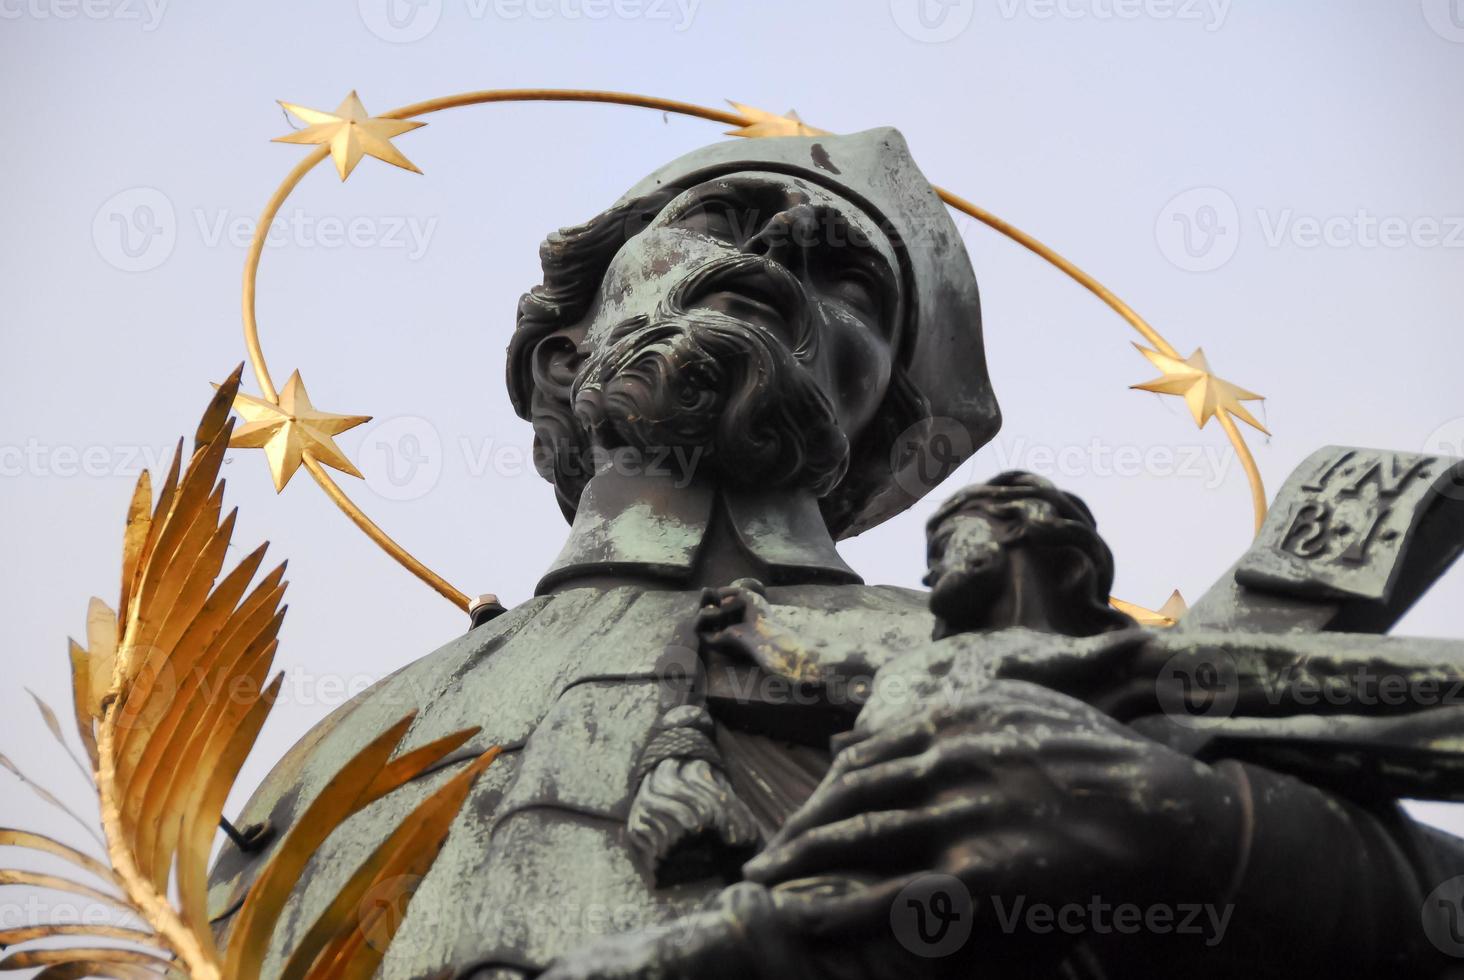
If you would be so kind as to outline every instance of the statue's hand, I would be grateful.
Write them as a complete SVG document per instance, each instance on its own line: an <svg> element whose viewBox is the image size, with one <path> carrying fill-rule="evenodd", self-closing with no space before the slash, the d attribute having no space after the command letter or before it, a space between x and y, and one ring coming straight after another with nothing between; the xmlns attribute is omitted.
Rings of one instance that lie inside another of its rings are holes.
<svg viewBox="0 0 1464 980"><path fill-rule="evenodd" d="M756 579L740 579L731 586L704 590L697 619L697 633L704 642L720 647L744 645L755 636L759 623L766 619L770 608L765 595L765 587Z"/></svg>
<svg viewBox="0 0 1464 980"><path fill-rule="evenodd" d="M728 587L705 590L697 621L697 631L701 641L708 648L757 665L773 675L800 682L815 683L821 678L821 673L801 637L779 624L764 593L764 586L755 579L741 579Z"/></svg>
<svg viewBox="0 0 1464 980"><path fill-rule="evenodd" d="M1141 736L1080 701L1025 682L997 680L964 698L935 705L880 729L850 733L820 788L744 871L750 880L769 885L820 875L879 875L890 879L926 872L956 876L984 908L995 897L1056 905L1094 900L1143 903L1220 901L1228 889L1243 838L1242 803L1225 774Z"/></svg>

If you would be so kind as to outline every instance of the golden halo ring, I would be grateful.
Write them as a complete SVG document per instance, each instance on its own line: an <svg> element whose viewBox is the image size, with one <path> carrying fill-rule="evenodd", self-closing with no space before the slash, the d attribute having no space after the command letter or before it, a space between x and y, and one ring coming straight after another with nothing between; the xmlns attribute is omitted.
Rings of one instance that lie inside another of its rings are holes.
<svg viewBox="0 0 1464 980"><path fill-rule="evenodd" d="M603 103L637 107L709 120L749 130L760 125L769 127L768 133L736 133L747 136L824 133L802 123L793 112L780 117L733 103L737 113L653 96L597 90L547 89L493 89L466 93L414 103L371 118L404 121L446 109L503 102L558 102ZM320 145L290 171L267 202L256 225L244 266L242 300L243 328L248 357L265 402L280 404L260 342L255 302L258 271L268 233L281 207L305 175L332 153L329 145ZM1176 348L1116 294L1047 245L964 198L937 186L936 191L946 204L997 231L1051 263L1114 310L1162 356L1176 362L1184 360ZM300 460L315 481L353 523L401 565L461 609L468 610L472 604L468 595L450 584L392 538L363 512L308 450ZM1256 529L1260 527L1268 508L1263 483L1253 456L1231 413L1222 407L1213 411L1242 464L1249 485ZM1125 610L1139 608L1119 602Z"/></svg>

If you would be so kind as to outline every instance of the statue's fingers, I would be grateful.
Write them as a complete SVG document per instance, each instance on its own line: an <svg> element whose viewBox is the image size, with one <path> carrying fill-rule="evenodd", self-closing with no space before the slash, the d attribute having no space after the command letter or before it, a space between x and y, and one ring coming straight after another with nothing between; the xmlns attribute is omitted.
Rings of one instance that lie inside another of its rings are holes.
<svg viewBox="0 0 1464 980"><path fill-rule="evenodd" d="M745 600L746 590L736 587L708 587L703 589L701 596L701 607L709 608L727 607L729 603L735 602L740 606Z"/></svg>
<svg viewBox="0 0 1464 980"><path fill-rule="evenodd" d="M836 778L845 773L894 759L919 754L929 747L934 737L934 729L927 719L918 717L905 720L888 728L851 737L852 733L836 737L833 746L836 754L826 779Z"/></svg>
<svg viewBox="0 0 1464 980"><path fill-rule="evenodd" d="M889 922L892 904L911 886L934 876L941 876L943 887L958 888L980 908L982 899L1011 893L1014 886L1021 888L1041 873L1051 845L1042 836L1032 834L1027 828L1009 826L1005 829L983 835L962 846L956 860L943 860L914 871L902 872L860 889L853 889L820 900L817 914L833 921ZM798 882L774 889L780 895L785 887L797 888ZM1000 926L1000 922L987 920L987 927Z"/></svg>
<svg viewBox="0 0 1464 980"><path fill-rule="evenodd" d="M1017 729L1072 727L1073 715L1059 708L1010 697L998 692L932 705L912 716L903 716L878 728L858 728L836 736L832 743L836 755L834 771L875 764L898 755L915 754L937 739L967 734L1004 734Z"/></svg>
<svg viewBox="0 0 1464 980"><path fill-rule="evenodd" d="M704 593L704 601L697 614L697 628L698 632L724 629L743 620L747 603L738 595L715 597L709 603ZM710 590L706 593L726 590Z"/></svg>
<svg viewBox="0 0 1464 980"><path fill-rule="evenodd" d="M896 810L865 813L837 823L816 827L776 848L769 849L743 866L743 873L749 880L768 885L787 880L825 874L873 873L880 874L907 872L913 867L929 866L950 844L950 833L978 825L988 819L991 800L967 798L917 810Z"/></svg>
<svg viewBox="0 0 1464 980"><path fill-rule="evenodd" d="M780 911L792 923L795 933L825 937L836 935L843 930L856 930L866 936L871 923L880 929L888 923L892 906L903 891L913 883L934 873L931 869L923 868L858 884L831 895L822 888L809 893L809 882L796 880L779 885L771 890ZM813 883L821 883L827 879L813 879Z"/></svg>
<svg viewBox="0 0 1464 980"><path fill-rule="evenodd" d="M704 638L708 638L708 634L720 632L732 624L726 612L719 607L702 607L697 614L695 631Z"/></svg>
<svg viewBox="0 0 1464 980"><path fill-rule="evenodd" d="M766 585L758 579L753 577L744 577L733 581L730 591L740 591L762 597L766 596Z"/></svg>
<svg viewBox="0 0 1464 980"><path fill-rule="evenodd" d="M922 805L949 783L951 776L961 776L963 787L977 794L993 775L993 769L984 752L949 751L943 746L918 754L851 771L833 780L826 780L805 804L796 811L769 842L769 849L774 848L818 826L829 825L869 812L897 809L912 809Z"/></svg>

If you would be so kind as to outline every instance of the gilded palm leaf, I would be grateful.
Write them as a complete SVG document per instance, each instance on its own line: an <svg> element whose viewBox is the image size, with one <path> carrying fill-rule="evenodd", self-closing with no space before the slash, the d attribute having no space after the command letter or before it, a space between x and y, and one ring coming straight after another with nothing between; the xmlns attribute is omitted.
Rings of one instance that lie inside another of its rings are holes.
<svg viewBox="0 0 1464 980"><path fill-rule="evenodd" d="M75 724L99 794L108 865L47 836L0 828L0 846L22 847L66 861L96 880L91 883L35 872L0 869L0 884L64 890L133 914L143 928L40 923L0 933L0 947L59 937L76 940L73 947L13 951L0 962L0 969L39 967L47 980L96 975L133 980L180 972L200 980L256 980L262 956L301 869L333 830L348 817L418 776L477 734L473 728L394 757L414 717L405 717L355 756L317 798L259 875L231 924L225 949L220 949L206 914L208 860L227 796L272 707L283 677L268 678L284 613L284 565L267 573L250 589L268 546L261 546L220 579L236 516L222 513L223 484L218 477L232 429L229 413L241 379L238 369L216 394L202 418L186 467L182 443L154 501L151 476L144 471L133 494L125 528L119 613L93 599L87 618L88 647L70 643ZM370 976L400 915L361 919L362 898L391 878L426 874L476 777L494 760L492 749L426 799L404 825L371 855L287 958L289 980ZM37 697L45 725L61 738L57 714ZM59 800L33 783L35 791L64 810ZM10 760L0 757L6 768L25 779Z"/></svg>

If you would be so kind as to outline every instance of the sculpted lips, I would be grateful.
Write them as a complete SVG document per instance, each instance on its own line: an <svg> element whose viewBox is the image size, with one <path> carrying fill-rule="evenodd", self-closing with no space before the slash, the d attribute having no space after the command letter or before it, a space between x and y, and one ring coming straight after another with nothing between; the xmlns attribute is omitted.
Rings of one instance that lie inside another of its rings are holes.
<svg viewBox="0 0 1464 980"><path fill-rule="evenodd" d="M799 354L805 345L807 330L807 306L803 287L795 277L779 263L754 256L746 256L726 264L715 265L689 280L678 304L683 309L708 309L717 311L756 326L781 340L790 351Z"/></svg>

